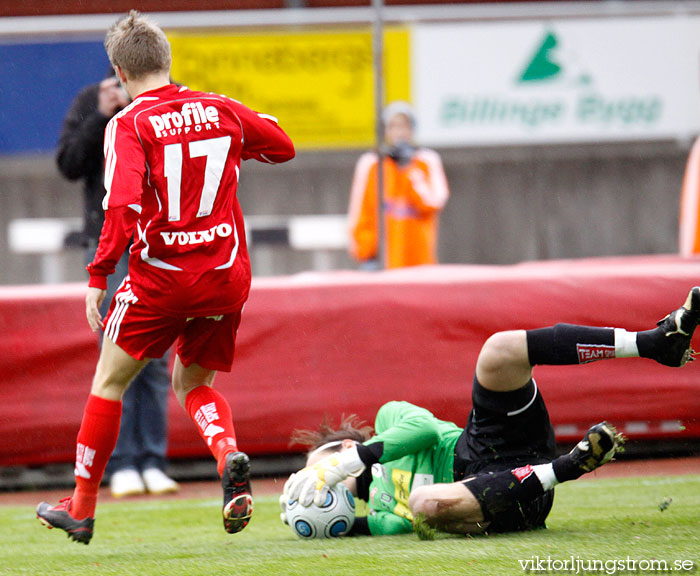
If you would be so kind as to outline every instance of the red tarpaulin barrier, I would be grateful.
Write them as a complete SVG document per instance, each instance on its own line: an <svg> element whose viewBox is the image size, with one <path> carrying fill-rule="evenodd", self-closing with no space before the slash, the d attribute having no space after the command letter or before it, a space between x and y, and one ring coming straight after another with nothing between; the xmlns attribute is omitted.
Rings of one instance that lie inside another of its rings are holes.
<svg viewBox="0 0 700 576"><path fill-rule="evenodd" d="M240 447L253 455L289 453L288 439L293 429L315 427L325 415L357 414L371 423L379 405L391 399L407 400L429 408L437 416L464 425L469 411L472 375L479 349L489 334L506 329L529 329L562 322L643 330L683 303L689 288L700 283L700 260L685 260L670 256L537 262L508 266L437 266L372 273L356 272L310 273L280 278L255 278L239 334L233 372L218 374L215 386L231 401ZM84 284L0 288L0 466L73 461L74 444L98 353L96 340L84 318ZM576 441L591 424L607 418L631 438L700 439L700 363L673 370L647 360L625 359L570 367L537 367L534 375L547 402L559 442ZM209 455L193 424L170 395L169 458L191 458Z"/></svg>

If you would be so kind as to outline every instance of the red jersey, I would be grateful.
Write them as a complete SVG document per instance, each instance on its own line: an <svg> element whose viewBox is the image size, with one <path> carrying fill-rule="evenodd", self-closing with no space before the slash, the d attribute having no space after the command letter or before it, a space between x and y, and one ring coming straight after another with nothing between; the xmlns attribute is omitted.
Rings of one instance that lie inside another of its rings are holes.
<svg viewBox="0 0 700 576"><path fill-rule="evenodd" d="M292 142L271 116L254 112L238 102L223 96L194 91L172 84L140 94L131 104L112 118L105 131L105 221L94 261L88 266L90 286L105 289L107 276L114 271L116 263L134 235L130 251L129 272L134 295L148 306L165 315L182 317L217 315L240 309L247 298L251 277L242 212L236 196L241 160L252 159L273 164L290 160L295 154Z"/></svg>

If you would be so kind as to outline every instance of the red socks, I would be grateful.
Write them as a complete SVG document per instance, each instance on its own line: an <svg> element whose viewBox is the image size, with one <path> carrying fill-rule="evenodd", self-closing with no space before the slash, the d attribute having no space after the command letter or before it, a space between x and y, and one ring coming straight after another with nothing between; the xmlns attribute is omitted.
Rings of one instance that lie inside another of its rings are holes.
<svg viewBox="0 0 700 576"><path fill-rule="evenodd" d="M98 491L108 461L116 445L119 433L122 407L121 401L108 400L91 394L88 398L77 440L75 472L76 485L71 504L70 515L79 520L89 517L94 517Z"/></svg>
<svg viewBox="0 0 700 576"><path fill-rule="evenodd" d="M209 447L217 462L217 468L220 476L222 476L225 463L226 454L237 451L237 447L235 433L230 406L225 398L217 391L210 387L203 385L192 390L186 397L185 408L192 419L197 425L201 436Z"/></svg>
<svg viewBox="0 0 700 576"><path fill-rule="evenodd" d="M122 407L121 401L108 400L91 394L88 398L77 440L75 471L76 485L72 499L70 511L71 516L79 520L88 517L94 517L98 492L107 463L116 445L119 433ZM237 451L235 434L230 407L225 398L218 392L207 386L199 386L190 392L186 399L186 409L190 416L198 426L201 436L207 443L217 461L217 470L222 476L226 453Z"/></svg>

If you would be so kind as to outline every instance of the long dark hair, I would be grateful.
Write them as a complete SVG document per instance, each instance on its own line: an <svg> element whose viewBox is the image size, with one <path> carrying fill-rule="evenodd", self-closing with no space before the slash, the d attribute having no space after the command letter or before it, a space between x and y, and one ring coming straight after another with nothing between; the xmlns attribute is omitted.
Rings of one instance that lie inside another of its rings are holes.
<svg viewBox="0 0 700 576"><path fill-rule="evenodd" d="M340 423L337 428L332 425L330 417L324 416L320 425L317 430L302 430L298 429L293 432L290 441L290 445L301 445L307 448L308 451L312 451L330 442L339 441L346 439L350 439L362 443L369 439L373 433L373 427L368 425L355 414L348 415L350 416L341 415Z"/></svg>

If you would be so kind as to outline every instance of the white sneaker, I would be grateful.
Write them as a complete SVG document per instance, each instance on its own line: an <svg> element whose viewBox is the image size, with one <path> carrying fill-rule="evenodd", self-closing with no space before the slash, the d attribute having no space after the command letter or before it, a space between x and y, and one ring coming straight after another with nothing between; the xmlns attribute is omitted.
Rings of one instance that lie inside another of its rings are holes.
<svg viewBox="0 0 700 576"><path fill-rule="evenodd" d="M172 479L167 476L164 472L157 468L150 468L143 471L142 475L146 490L152 494L160 494L177 492L179 489L179 485Z"/></svg>
<svg viewBox="0 0 700 576"><path fill-rule="evenodd" d="M116 472L111 476L110 483L110 489L113 497L118 498L133 495L144 494L146 490L143 480L137 471L133 469L124 469Z"/></svg>

